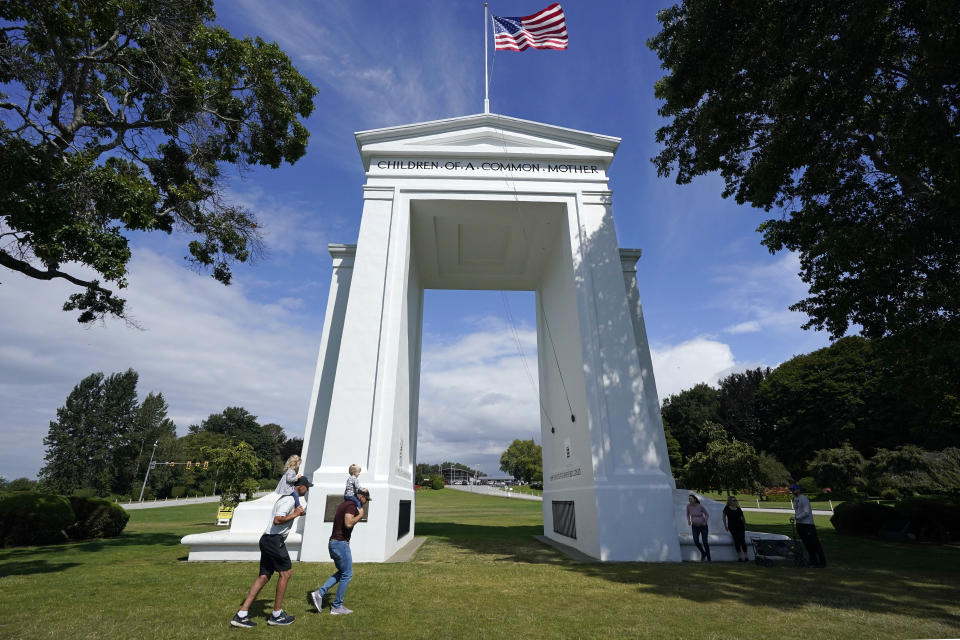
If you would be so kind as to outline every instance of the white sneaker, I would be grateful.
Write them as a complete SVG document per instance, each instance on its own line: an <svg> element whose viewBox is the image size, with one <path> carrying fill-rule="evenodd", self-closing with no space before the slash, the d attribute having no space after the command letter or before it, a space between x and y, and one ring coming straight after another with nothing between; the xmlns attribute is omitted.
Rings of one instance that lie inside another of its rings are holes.
<svg viewBox="0 0 960 640"><path fill-rule="evenodd" d="M331 615L347 615L353 613L353 611L349 609L342 605L338 607L331 607L330 611Z"/></svg>
<svg viewBox="0 0 960 640"><path fill-rule="evenodd" d="M318 613L322 612L322 603L323 595L317 590L312 592L311 592L310 596L313 603L318 612Z"/></svg>

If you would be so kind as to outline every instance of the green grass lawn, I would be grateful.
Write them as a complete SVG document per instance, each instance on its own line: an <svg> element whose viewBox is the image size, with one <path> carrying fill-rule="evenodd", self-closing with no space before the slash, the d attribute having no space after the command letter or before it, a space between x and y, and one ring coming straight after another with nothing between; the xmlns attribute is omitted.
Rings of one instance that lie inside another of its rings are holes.
<svg viewBox="0 0 960 640"><path fill-rule="evenodd" d="M277 637L292 638L632 638L960 638L960 548L890 543L835 535L824 517L817 521L830 567L825 570L756 567L752 564L578 564L531 538L542 531L541 504L445 490L417 492L417 535L429 538L411 562L400 564L358 564L345 603L357 613L344 617L317 614L307 604L306 593L329 575L332 564L295 564L285 608L298 619L290 628L267 628L262 619L272 604L273 582L269 583L251 612L261 624L253 630L232 629L228 624L256 573L256 563L186 563L180 536L210 529L216 505L196 505L133 511L126 531L118 539L47 547L0 550L0 638L191 638ZM748 524L756 530L790 533L786 514L748 513Z"/></svg>

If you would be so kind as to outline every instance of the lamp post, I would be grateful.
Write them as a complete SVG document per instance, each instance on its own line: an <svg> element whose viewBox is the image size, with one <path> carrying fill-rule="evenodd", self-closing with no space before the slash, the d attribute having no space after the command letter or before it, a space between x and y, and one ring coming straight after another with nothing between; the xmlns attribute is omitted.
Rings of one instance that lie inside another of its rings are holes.
<svg viewBox="0 0 960 640"><path fill-rule="evenodd" d="M149 476L149 473L152 467L154 455L158 442L159 441L155 441L151 454L150 461L148 464L147 469L141 491L139 498L139 502L142 502L146 484Z"/></svg>

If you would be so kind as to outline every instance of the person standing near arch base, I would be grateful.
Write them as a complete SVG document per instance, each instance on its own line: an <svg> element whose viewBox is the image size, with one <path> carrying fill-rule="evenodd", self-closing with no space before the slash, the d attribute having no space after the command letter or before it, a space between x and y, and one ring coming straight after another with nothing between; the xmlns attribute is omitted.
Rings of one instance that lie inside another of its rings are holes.
<svg viewBox="0 0 960 640"><path fill-rule="evenodd" d="M810 565L816 568L825 568L826 564L825 556L818 536L809 499L803 494L800 486L795 483L789 487L794 496L793 505L795 512L795 522L798 534L807 550Z"/></svg>
<svg viewBox="0 0 960 640"><path fill-rule="evenodd" d="M328 544L329 553L335 564L336 572L328 578L324 584L310 594L318 613L322 611L324 595L337 583L337 591L330 610L331 615L346 615L353 612L342 604L348 585L352 578L352 553L350 547L350 540L353 528L364 516L366 505L371 498L368 489L360 489L355 493L361 504L359 508L351 499L345 499L338 507L334 517L332 534Z"/></svg>

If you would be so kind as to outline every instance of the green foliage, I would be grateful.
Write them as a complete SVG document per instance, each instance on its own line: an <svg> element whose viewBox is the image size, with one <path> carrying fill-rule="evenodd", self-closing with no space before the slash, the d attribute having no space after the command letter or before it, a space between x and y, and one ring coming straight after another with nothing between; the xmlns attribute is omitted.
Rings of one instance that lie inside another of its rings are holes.
<svg viewBox="0 0 960 640"><path fill-rule="evenodd" d="M36 493L16 493L0 499L0 544L5 547L31 545L56 544L67 540L66 530L75 520L74 513L67 498L61 496Z"/></svg>
<svg viewBox="0 0 960 640"><path fill-rule="evenodd" d="M818 486L817 482L813 477L805 476L796 481L800 487L803 494L807 495L808 498L819 493L822 487Z"/></svg>
<svg viewBox="0 0 960 640"><path fill-rule="evenodd" d="M20 492L35 491L39 484L35 481L25 477L21 477L13 480L6 484L5 490L9 492Z"/></svg>
<svg viewBox="0 0 960 640"><path fill-rule="evenodd" d="M251 445L241 441L235 445L221 448L206 448L202 453L216 470L217 478L217 487L220 493L222 506L235 507L241 500L241 494L246 493L250 496L255 489L257 473L262 464Z"/></svg>
<svg viewBox="0 0 960 640"><path fill-rule="evenodd" d="M212 414L198 425L190 425L189 434L199 435L203 433L220 434L229 442L242 441L250 445L262 463L256 476L267 475L279 475L282 465L279 454L280 439L284 438L282 429L278 425L270 424L262 426L257 422L257 418L242 407L228 407L219 414Z"/></svg>
<svg viewBox="0 0 960 640"><path fill-rule="evenodd" d="M780 487L789 485L791 480L791 475L784 465L773 455L762 451L759 455L759 462L760 480L763 486L768 487Z"/></svg>
<svg viewBox="0 0 960 640"><path fill-rule="evenodd" d="M954 497L934 496L910 496L903 499L897 503L895 509L900 518L909 522L911 529L919 540L939 542L943 543L960 540L960 500Z"/></svg>
<svg viewBox="0 0 960 640"><path fill-rule="evenodd" d="M900 491L894 488L885 488L880 493L881 500L892 501L900 500L902 496Z"/></svg>
<svg viewBox="0 0 960 640"><path fill-rule="evenodd" d="M898 501L894 507L878 504L874 502L845 502L837 506L831 522L839 532L863 535L876 535L883 527L892 525L906 530L917 540L944 543L960 540L960 504L955 497L937 496L911 496Z"/></svg>
<svg viewBox="0 0 960 640"><path fill-rule="evenodd" d="M445 484L442 476L438 474L434 474L429 477L429 486L434 490L440 490L444 488Z"/></svg>
<svg viewBox="0 0 960 640"><path fill-rule="evenodd" d="M533 439L527 440L515 439L501 456L500 461L500 469L510 474L515 478L524 482L543 481L543 468L542 447L536 444Z"/></svg>
<svg viewBox="0 0 960 640"><path fill-rule="evenodd" d="M687 459L701 450L705 443L700 438L701 431L707 422L714 422L718 421L719 395L716 389L701 383L690 389L666 398L662 403L661 414L665 427L669 429L678 442L683 459Z"/></svg>
<svg viewBox="0 0 960 640"><path fill-rule="evenodd" d="M0 18L5 26L0 37L0 106L6 114L0 124L0 213L6 233L0 252L0 265L40 280L63 278L82 289L69 298L63 309L81 311L78 320L85 323L108 315L125 316L125 302L100 283L103 279L117 288L126 287L131 232L188 232L188 260L226 285L231 279L231 261L244 262L260 250L258 224L251 213L226 201L223 174L226 164L276 166L302 158L309 134L302 122L312 111L316 89L300 75L277 45L257 38L236 39L212 22L215 17L210 0L104 0L100 2L53 3L42 0L17 0L0 4ZM61 269L67 263L79 263L98 273L97 279L84 279Z"/></svg>
<svg viewBox="0 0 960 640"><path fill-rule="evenodd" d="M74 514L74 521L66 531L71 539L109 538L119 536L125 528L130 516L121 506L103 499L72 496L68 499Z"/></svg>
<svg viewBox="0 0 960 640"><path fill-rule="evenodd" d="M858 502L848 501L837 505L830 519L831 523L838 532L847 534L864 535L876 535L885 525L898 521L898 513L891 507L871 502Z"/></svg>
<svg viewBox="0 0 960 640"><path fill-rule="evenodd" d="M149 394L141 404L137 400L138 374L131 369L123 373L116 373L106 376L102 373L91 374L74 387L63 406L57 410L57 419L50 422L47 436L44 440L46 465L41 469L40 475L47 488L53 493L72 494L83 491L90 495L105 496L113 494L130 495L137 487L145 472L153 442L159 440L168 445L175 439L175 425L166 417L167 405L162 394Z"/></svg>
<svg viewBox="0 0 960 640"><path fill-rule="evenodd" d="M47 484L52 492L67 494L83 488L90 488L100 495L107 495L112 490L115 471L126 465L122 455L129 433L133 430L137 406L136 388L138 374L131 369L123 373L118 373L105 377L103 373L92 374L80 382L68 396L65 405L57 409L57 420L50 422L48 434L44 439L46 463L39 475Z"/></svg>
<svg viewBox="0 0 960 640"><path fill-rule="evenodd" d="M829 347L804 355L795 357L779 366L766 378L759 392L767 413L772 417L771 450L790 470L798 471L815 450L839 447L848 440L859 450L869 439L868 411L866 404L879 382L876 375L878 366L873 357L870 343L862 338L851 337L839 340Z"/></svg>
<svg viewBox="0 0 960 640"><path fill-rule="evenodd" d="M813 459L806 466L818 485L823 488L830 488L834 492L841 495L848 495L858 488L860 483L864 465L864 458L859 452L851 447L849 443L845 443L839 448L817 450Z"/></svg>
<svg viewBox="0 0 960 640"><path fill-rule="evenodd" d="M718 382L718 391L717 421L724 426L729 435L758 449L763 443L763 438L767 431L765 420L758 394L761 384L771 372L771 368L758 368L740 373L730 374Z"/></svg>
<svg viewBox="0 0 960 640"><path fill-rule="evenodd" d="M931 452L912 445L905 445L894 450L880 449L865 463L865 473L870 491L894 490L902 494L942 493L947 494L960 495L960 448L947 448L940 452Z"/></svg>
<svg viewBox="0 0 960 640"><path fill-rule="evenodd" d="M679 185L718 171L724 181L723 195L768 211L776 207L784 213L762 223L763 243L773 252L784 249L799 252L802 279L810 285L810 296L791 307L809 315L808 327L825 328L837 339L853 324L862 326L864 335L878 337L933 322L960 322L960 227L953 223L960 206L960 118L959 70L955 53L960 47L960 4L906 0L866 5L852 0L817 0L796 11L780 2L718 3L707 0L686 0L657 14L663 30L648 42L668 73L656 83L655 95L664 102L658 113L670 121L656 133L663 148L654 161L661 177L676 172Z"/></svg>
<svg viewBox="0 0 960 640"><path fill-rule="evenodd" d="M664 424L664 433L672 475L676 478L680 476L683 468L683 458L679 442L673 435L668 426Z"/></svg>
<svg viewBox="0 0 960 640"><path fill-rule="evenodd" d="M702 489L717 489L736 492L744 488L757 488L763 483L760 468L760 459L753 447L729 436L722 426L708 421L703 427L700 437L707 442L704 451L698 453L688 460L683 475L684 482L687 486Z"/></svg>

